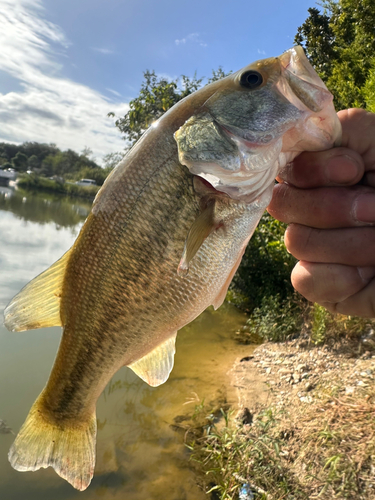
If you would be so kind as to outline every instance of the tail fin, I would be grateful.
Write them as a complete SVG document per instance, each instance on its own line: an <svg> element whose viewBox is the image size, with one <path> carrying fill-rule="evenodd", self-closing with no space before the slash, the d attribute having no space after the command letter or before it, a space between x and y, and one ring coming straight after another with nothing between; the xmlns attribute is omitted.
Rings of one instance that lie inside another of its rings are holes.
<svg viewBox="0 0 375 500"><path fill-rule="evenodd" d="M13 444L8 455L9 460L13 468L19 471L35 471L41 468L53 467L58 474L75 488L81 491L85 490L89 485L93 476L95 463L96 421L95 413L88 422L70 422L59 425L48 421L43 415L38 398L32 407L28 416Z"/></svg>

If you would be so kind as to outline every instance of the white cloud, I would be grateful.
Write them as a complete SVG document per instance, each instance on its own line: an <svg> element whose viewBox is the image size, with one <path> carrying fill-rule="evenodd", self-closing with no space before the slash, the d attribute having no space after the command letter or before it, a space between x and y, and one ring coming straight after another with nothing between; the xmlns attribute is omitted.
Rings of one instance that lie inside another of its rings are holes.
<svg viewBox="0 0 375 500"><path fill-rule="evenodd" d="M85 146L90 147L96 156L100 158L107 153L122 149L125 145L113 123L113 119L107 118L107 113L112 110L117 116L125 114L129 107L126 103L116 104L98 92L86 86L65 78L62 74L63 67L56 59L57 54L64 54L69 42L60 28L43 17L44 11L40 0L0 0L0 69L18 80L21 90L0 94L0 141L22 142L27 141L52 142L62 149L70 148L80 152Z"/></svg>
<svg viewBox="0 0 375 500"><path fill-rule="evenodd" d="M265 55L266 55L266 52L263 50L257 49L258 54Z"/></svg>
<svg viewBox="0 0 375 500"><path fill-rule="evenodd" d="M102 54L106 55L110 54L114 54L115 52L112 50L104 48L100 48L92 47L92 51L93 50Z"/></svg>
<svg viewBox="0 0 375 500"><path fill-rule="evenodd" d="M203 47L207 47L207 43L206 43L202 40L201 39L199 33L192 33L181 39L176 39L175 42L176 45L183 45L190 42L192 43L196 43Z"/></svg>
<svg viewBox="0 0 375 500"><path fill-rule="evenodd" d="M106 88L106 90L110 92L116 96L119 97L121 97L121 94L117 91L114 90L110 88Z"/></svg>

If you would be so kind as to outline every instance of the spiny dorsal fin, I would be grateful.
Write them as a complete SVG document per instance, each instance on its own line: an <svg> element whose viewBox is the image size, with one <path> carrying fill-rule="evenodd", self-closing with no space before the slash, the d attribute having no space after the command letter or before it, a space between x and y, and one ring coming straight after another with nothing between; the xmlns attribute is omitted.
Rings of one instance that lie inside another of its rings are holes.
<svg viewBox="0 0 375 500"><path fill-rule="evenodd" d="M176 333L166 341L158 346L152 351L137 361L128 366L143 380L151 386L156 387L164 383L168 378L173 367L174 361Z"/></svg>
<svg viewBox="0 0 375 500"><path fill-rule="evenodd" d="M208 237L211 232L217 228L218 224L215 218L215 202L213 201L203 210L194 222L190 229L186 240L181 260L178 267L177 272L180 276L188 274L189 264L196 254L206 238Z"/></svg>
<svg viewBox="0 0 375 500"><path fill-rule="evenodd" d="M60 314L60 299L62 291L62 284L67 262L70 256L70 250L54 264L27 284L12 300L4 311L5 321L6 328L11 331L20 331L55 326L62 326Z"/></svg>

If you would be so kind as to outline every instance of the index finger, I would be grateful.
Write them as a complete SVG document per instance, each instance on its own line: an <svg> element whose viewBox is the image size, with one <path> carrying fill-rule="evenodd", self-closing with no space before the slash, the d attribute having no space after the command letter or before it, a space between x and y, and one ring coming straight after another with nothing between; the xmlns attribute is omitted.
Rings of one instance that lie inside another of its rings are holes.
<svg viewBox="0 0 375 500"><path fill-rule="evenodd" d="M357 184L362 178L365 184L374 186L375 178L375 114L361 109L342 110L338 114L343 130L341 147L319 152L305 152L298 156L293 163L287 166L281 173L278 180L287 182L299 188L312 188L322 186L347 186Z"/></svg>
<svg viewBox="0 0 375 500"><path fill-rule="evenodd" d="M292 163L288 165L281 171L277 179L280 183L284 181L296 187L304 189L327 186L348 186L356 184L360 181L364 174L365 169L363 160L358 153L342 146L325 151L305 152L296 157Z"/></svg>

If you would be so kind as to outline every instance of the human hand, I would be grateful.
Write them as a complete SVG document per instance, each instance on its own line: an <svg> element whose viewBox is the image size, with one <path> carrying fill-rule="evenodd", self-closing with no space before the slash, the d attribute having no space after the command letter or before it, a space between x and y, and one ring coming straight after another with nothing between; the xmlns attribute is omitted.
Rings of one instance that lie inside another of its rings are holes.
<svg viewBox="0 0 375 500"><path fill-rule="evenodd" d="M358 109L349 109L338 113L343 129L342 146L321 152L306 152L301 154L280 175L268 211L274 217L289 224L285 236L285 243L288 250L299 260L292 273L292 285L307 299L322 305L332 312L367 317L375 317L375 114Z"/></svg>

